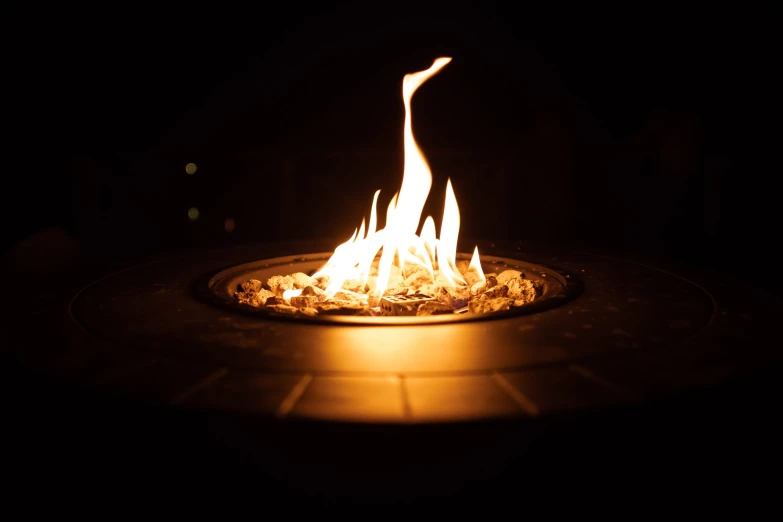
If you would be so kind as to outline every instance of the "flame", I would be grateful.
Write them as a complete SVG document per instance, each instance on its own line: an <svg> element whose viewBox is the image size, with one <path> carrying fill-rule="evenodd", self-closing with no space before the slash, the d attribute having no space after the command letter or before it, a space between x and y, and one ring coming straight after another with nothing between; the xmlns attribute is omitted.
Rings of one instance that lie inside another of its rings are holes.
<svg viewBox="0 0 783 522"><path fill-rule="evenodd" d="M447 183L446 195L442 225L437 250L438 266L442 274L451 287L466 284L456 267L456 253L460 222L459 211L450 178Z"/></svg>
<svg viewBox="0 0 783 522"><path fill-rule="evenodd" d="M313 277L328 278L326 293L329 299L344 287L345 281L359 281L370 288L373 303L383 295L395 264L402 272L409 263L427 268L431 279L435 279L434 271L436 264L441 276L438 282L442 286L463 286L467 284L456 267L456 253L460 222L459 210L450 178L447 184L443 216L439 239L436 235L435 222L431 216L427 216L417 236L422 212L432 185L432 175L427 161L414 137L412 127L411 100L417 89L452 60L448 57L436 58L429 69L404 75L402 94L405 113L404 130L404 172L400 190L392 198L387 208L385 228L377 230L377 204L380 190L374 193L369 222L365 234L365 219L348 241L338 246L328 261ZM476 247L470 266L484 279ZM370 280L370 274L379 251L381 251L376 280Z"/></svg>
<svg viewBox="0 0 783 522"><path fill-rule="evenodd" d="M479 256L478 247L476 246L469 265L469 270L472 270L476 272L480 282L485 282L486 278L482 269Z"/></svg>
<svg viewBox="0 0 783 522"><path fill-rule="evenodd" d="M302 293L303 289L292 289L290 290L286 290L284 291L282 296L285 302L289 304L292 297L299 297Z"/></svg>

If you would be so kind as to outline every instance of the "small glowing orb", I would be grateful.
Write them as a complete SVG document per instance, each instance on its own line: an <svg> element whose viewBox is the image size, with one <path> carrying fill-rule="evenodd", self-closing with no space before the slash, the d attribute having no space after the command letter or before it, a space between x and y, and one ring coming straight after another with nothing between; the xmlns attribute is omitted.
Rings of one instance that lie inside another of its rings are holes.
<svg viewBox="0 0 783 522"><path fill-rule="evenodd" d="M199 212L198 208L194 207L193 207L188 210L188 216L191 221L193 221L197 220L199 216Z"/></svg>
<svg viewBox="0 0 783 522"><path fill-rule="evenodd" d="M188 163L185 168L185 170L188 175L192 175L196 172L197 168L196 164L194 163Z"/></svg>
<svg viewBox="0 0 783 522"><path fill-rule="evenodd" d="M227 232L232 232L235 228L236 224L234 219L232 218L226 218L224 222L224 227Z"/></svg>

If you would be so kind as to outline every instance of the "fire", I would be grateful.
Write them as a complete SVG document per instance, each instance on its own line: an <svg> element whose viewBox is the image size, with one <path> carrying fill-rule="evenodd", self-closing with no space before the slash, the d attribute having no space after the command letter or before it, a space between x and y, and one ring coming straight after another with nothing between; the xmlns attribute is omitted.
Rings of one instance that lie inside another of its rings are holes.
<svg viewBox="0 0 783 522"><path fill-rule="evenodd" d="M337 246L327 262L313 276L299 271L288 275L275 275L264 281L250 279L241 284L233 296L240 305L264 309L272 313L308 317L336 315L363 316L428 316L462 314L477 315L499 313L523 306L542 294L544 286L540 281L528 279L523 272L509 268L499 273L484 273L477 246L470 261L456 260L460 226L460 212L451 178L447 180L442 218L439 232L432 216L427 216L421 224L423 210L432 185L432 172L414 137L412 127L411 100L418 88L450 62L450 58L441 57L435 60L430 68L403 76L402 96L405 112L404 129L404 171L400 190L391 197L385 212L385 227L379 229L378 203L380 191L374 192L368 221L364 218L347 241Z"/></svg>
<svg viewBox="0 0 783 522"><path fill-rule="evenodd" d="M338 246L328 261L313 277L327 279L326 296L330 298L343 289L346 282L355 281L361 287L370 286L369 303L377 303L393 277L400 277L411 264L425 267L433 281L442 287L465 287L467 284L456 267L456 254L460 223L459 209L450 178L447 183L444 209L439 238L436 235L435 221L428 215L417 235L422 212L432 184L432 174L426 159L415 140L412 128L411 99L418 88L450 62L452 58L442 57L436 59L429 69L404 75L402 92L405 111L404 131L404 172L400 189L392 198L386 212L385 228L377 230L377 203L380 191L376 191L373 198L369 224L366 228L364 220L348 241ZM482 280L485 280L476 246L470 266ZM371 277L371 270L377 256L382 250L376 277ZM440 272L436 277L435 268Z"/></svg>

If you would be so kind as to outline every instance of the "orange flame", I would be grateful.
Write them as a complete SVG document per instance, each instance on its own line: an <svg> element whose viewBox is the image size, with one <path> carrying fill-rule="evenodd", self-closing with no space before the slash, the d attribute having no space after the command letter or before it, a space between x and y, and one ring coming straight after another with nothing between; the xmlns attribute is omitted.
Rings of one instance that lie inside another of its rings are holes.
<svg viewBox="0 0 783 522"><path fill-rule="evenodd" d="M432 184L432 175L425 157L415 140L412 128L411 99L418 88L451 61L447 56L435 60L429 69L405 75L403 79L403 102L405 110L404 135L404 172L400 190L392 199L387 208L385 228L377 231L377 202L380 191L376 191L373 199L369 225L365 234L365 221L348 241L338 246L329 260L313 277L326 277L329 281L326 291L328 299L341 290L346 281L357 280L364 284L368 282L370 270L378 252L382 250L378 268L377 280L371 289L371 295L376 303L387 287L394 263L403 271L407 263L426 267L433 279L436 262L441 275L438 283L444 286L465 286L465 282L456 266L456 253L460 222L459 210L450 178L447 184L443 217L439 238L436 237L434 219L429 215L422 224L420 235L416 235L422 212ZM476 247L470 266L483 277Z"/></svg>

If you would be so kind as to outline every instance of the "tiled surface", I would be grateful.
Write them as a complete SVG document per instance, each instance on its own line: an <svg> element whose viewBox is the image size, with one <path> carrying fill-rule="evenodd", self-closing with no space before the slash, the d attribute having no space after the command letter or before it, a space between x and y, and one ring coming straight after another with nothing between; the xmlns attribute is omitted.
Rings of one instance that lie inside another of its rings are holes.
<svg viewBox="0 0 783 522"><path fill-rule="evenodd" d="M542 414L593 407L598 407L615 403L622 399L607 387L589 379L571 370L562 368L553 368L501 374L505 380L536 405Z"/></svg>
<svg viewBox="0 0 783 522"><path fill-rule="evenodd" d="M680 390L703 389L727 380L742 359L754 364L764 355L750 335L764 326L756 299L739 294L726 303L718 303L721 313L704 329L713 310L709 296L691 283L667 273L616 260L573 253L562 259L534 255L522 244L525 259L567 269L585 282L585 292L577 300L545 312L504 320L447 325L363 328L347 326L319 326L270 321L229 313L198 300L185 291L195 278L239 259L264 259L260 253L215 253L216 257L176 258L118 273L85 290L72 308L78 323L58 308L69 329L41 328L39 317L12 325L27 337L16 349L30 368L46 369L99 389L166 403L289 417L370 422L443 422L514 416L534 416L620 403L630 399L651 399ZM306 252L299 245L284 253ZM32 299L34 305L49 300Z"/></svg>
<svg viewBox="0 0 783 522"><path fill-rule="evenodd" d="M222 369L211 366L192 365L163 359L150 365L135 368L125 373L109 374L95 383L98 388L110 392L143 399L168 403L185 392L197 388L203 381L212 384L213 376Z"/></svg>
<svg viewBox="0 0 783 522"><path fill-rule="evenodd" d="M150 359L147 364L116 373L107 373L94 383L98 388L116 393L191 407L203 407L269 416L355 422L425 423L430 422L455 422L497 418L532 417L620 404L646 398L676 389L680 376L659 361L640 354L632 357L636 364L629 370L628 360L617 366L610 360L513 372L495 372L470 375L434 376L344 376L309 374L264 374L188 365L163 359Z"/></svg>
<svg viewBox="0 0 783 522"><path fill-rule="evenodd" d="M454 324L362 327L354 325L316 325L293 321L265 320L228 311L199 300L186 291L194 281L224 264L205 256L190 258L173 257L161 263L144 265L102 280L88 287L72 305L74 316L85 329L108 340L145 346L158 341L160 354L260 372L343 374L476 373L571 362L580 359L644 348L657 338L664 343L685 339L704 328L713 311L713 304L702 290L687 281L656 270L612 259L572 254L553 263L562 271L574 274L584 283L584 293L561 306L533 314L504 319ZM551 256L524 250L525 262L547 264L555 260Z"/></svg>
<svg viewBox="0 0 783 522"><path fill-rule="evenodd" d="M621 359L613 358L588 362L583 365L595 374L635 393L642 398L650 398L687 389L695 385L704 386L730 378L737 369L737 365L725 360L707 360L693 357L689 354L679 354L674 351L666 354L654 353L635 353Z"/></svg>
<svg viewBox="0 0 783 522"><path fill-rule="evenodd" d="M138 368L154 365L159 361L160 357L146 353L135 352L114 349L110 347L103 347L103 349L78 352L53 360L51 366L61 372L66 373L72 378L85 382L92 383L110 379L114 376L123 375L131 372Z"/></svg>
<svg viewBox="0 0 783 522"><path fill-rule="evenodd" d="M404 382L410 407L412 421L448 421L511 416L523 414L519 406L487 375L475 376L406 378Z"/></svg>
<svg viewBox="0 0 783 522"><path fill-rule="evenodd" d="M274 414L301 379L301 375L254 374L241 372L230 372L224 377L215 382L200 389L182 401L182 405L222 409L259 414Z"/></svg>
<svg viewBox="0 0 783 522"><path fill-rule="evenodd" d="M336 420L345 420L365 422L398 422L404 419L405 411L401 382L398 377L344 377L316 376L290 411L290 417L305 417Z"/></svg>

